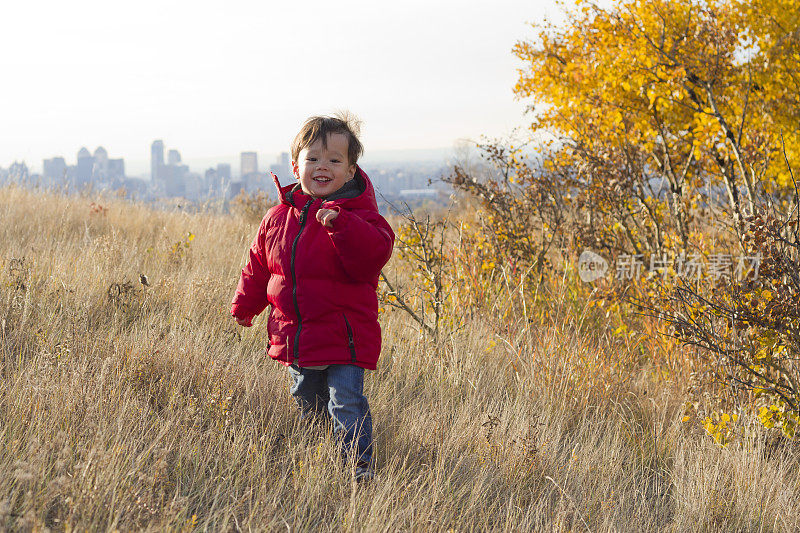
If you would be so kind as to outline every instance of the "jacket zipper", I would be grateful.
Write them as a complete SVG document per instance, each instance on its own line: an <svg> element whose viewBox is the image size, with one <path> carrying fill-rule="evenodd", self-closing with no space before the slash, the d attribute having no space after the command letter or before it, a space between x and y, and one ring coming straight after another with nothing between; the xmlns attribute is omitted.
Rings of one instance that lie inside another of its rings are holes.
<svg viewBox="0 0 800 533"><path fill-rule="evenodd" d="M294 360L294 364L299 366L299 342L302 324L297 296L297 280L295 268L296 251L298 242L305 225L307 213L313 200L309 200L302 209L299 220L300 228L292 244L291 252L290 265L292 277L292 293L293 301L297 317L298 323L293 349Z"/></svg>
<svg viewBox="0 0 800 533"><path fill-rule="evenodd" d="M351 354L351 362L354 363L356 362L356 354L353 336L353 332L348 320L345 314L343 313L344 318L347 332L349 349Z"/></svg>

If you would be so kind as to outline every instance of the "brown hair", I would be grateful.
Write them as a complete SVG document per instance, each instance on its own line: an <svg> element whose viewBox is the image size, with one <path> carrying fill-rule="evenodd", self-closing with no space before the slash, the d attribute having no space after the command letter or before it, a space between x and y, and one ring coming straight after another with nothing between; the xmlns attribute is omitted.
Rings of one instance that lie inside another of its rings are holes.
<svg viewBox="0 0 800 533"><path fill-rule="evenodd" d="M338 133L345 134L348 139L348 164L354 165L363 153L363 146L357 136L360 131L360 121L350 113L345 112L332 116L313 116L306 120L291 145L291 155L293 161L297 161L300 151L309 146L318 140L322 141L323 147L327 148L327 138L329 134Z"/></svg>

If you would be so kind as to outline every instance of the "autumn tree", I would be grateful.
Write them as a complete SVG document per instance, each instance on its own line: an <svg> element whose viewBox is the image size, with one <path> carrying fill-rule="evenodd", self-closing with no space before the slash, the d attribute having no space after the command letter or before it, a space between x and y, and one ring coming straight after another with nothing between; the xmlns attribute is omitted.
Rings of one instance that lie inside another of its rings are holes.
<svg viewBox="0 0 800 533"><path fill-rule="evenodd" d="M780 426L785 434L793 437L800 422L798 318L798 188L791 170L800 157L800 77L795 70L800 61L800 10L795 0L620 0L607 9L588 0L578 0L575 8L567 11L565 24L537 24L535 39L517 43L513 52L523 63L515 90L518 97L532 101L532 130L554 134L549 171L570 177L570 192L577 196L571 206L581 213L583 245L620 253L679 257L695 251L710 256L723 245L737 247L742 255L761 256L764 262L760 277L747 279L727 278L722 284L708 278L692 283L653 283L640 307L672 324L675 337L702 348L713 372L723 383L760 395L760 417L766 426Z"/></svg>
<svg viewBox="0 0 800 533"><path fill-rule="evenodd" d="M694 221L701 209L720 204L741 233L744 216L751 215L760 192L785 193L791 185L780 154L779 136L783 133L789 157L799 156L800 142L796 129L800 86L792 65L797 64L800 41L797 30L800 15L794 2L775 0L750 1L638 0L618 2L608 10L586 0L578 0L577 8L569 12L566 25L539 24L536 39L516 44L514 52L524 63L515 91L519 97L533 99L533 129L554 132L562 146L560 164L573 167L582 179L586 201L597 209L596 225L623 236L626 250L634 253L657 252L678 247L685 250L696 240Z"/></svg>

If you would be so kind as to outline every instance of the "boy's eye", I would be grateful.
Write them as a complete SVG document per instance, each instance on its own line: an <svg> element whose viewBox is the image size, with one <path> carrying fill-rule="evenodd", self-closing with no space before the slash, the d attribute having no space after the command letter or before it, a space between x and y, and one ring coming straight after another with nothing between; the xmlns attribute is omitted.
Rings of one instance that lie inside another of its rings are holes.
<svg viewBox="0 0 800 533"><path fill-rule="evenodd" d="M332 162L334 163L338 163L341 162L337 159L333 159Z"/></svg>
<svg viewBox="0 0 800 533"><path fill-rule="evenodd" d="M317 158L313 157L307 157L306 160L308 161L312 161L312 162L317 160Z"/></svg>

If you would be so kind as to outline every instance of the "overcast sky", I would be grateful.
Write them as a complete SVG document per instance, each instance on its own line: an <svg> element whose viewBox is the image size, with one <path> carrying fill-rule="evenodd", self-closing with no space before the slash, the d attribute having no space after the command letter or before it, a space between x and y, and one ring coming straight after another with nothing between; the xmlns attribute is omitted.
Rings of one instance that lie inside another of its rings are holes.
<svg viewBox="0 0 800 533"><path fill-rule="evenodd" d="M233 155L249 150L258 152L262 163L287 147L305 117L346 107L364 120L362 139L367 151L450 147L459 138L478 139L480 135L501 136L529 121L522 115L526 104L515 100L512 91L520 64L510 51L516 41L533 37L533 29L525 23L560 17L555 3L517 0L472 1L404 0L391 2L350 0L286 2L239 0L140 0L133 2L78 0L73 2L31 0L1 3L0 48L0 167L23 159L36 170L41 170L42 159L60 155L74 165L78 149L104 146L112 158L147 161L152 140L163 139L167 149L177 148L185 159Z"/></svg>

